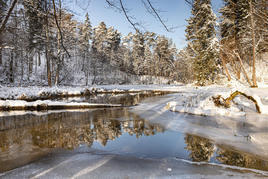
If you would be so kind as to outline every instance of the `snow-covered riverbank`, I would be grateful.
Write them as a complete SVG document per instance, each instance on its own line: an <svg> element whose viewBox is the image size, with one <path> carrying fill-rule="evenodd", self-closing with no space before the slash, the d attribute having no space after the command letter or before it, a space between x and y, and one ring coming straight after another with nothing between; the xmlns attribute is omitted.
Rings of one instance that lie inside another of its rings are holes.
<svg viewBox="0 0 268 179"><path fill-rule="evenodd" d="M189 89L188 93L182 92L181 94L177 95L175 99L167 103L166 108L172 111L182 113L186 113L195 115L212 116L219 116L217 115L223 116L236 117L245 116L247 112L257 111L256 110L254 102L249 100L242 96L237 96L231 104L230 108L220 107L216 106L213 99L214 98L220 95L224 99L228 98L230 95L236 91L242 92L243 93L254 98L259 107L260 113L268 115L268 103L267 99L268 93L268 88L225 88L203 87L204 88Z"/></svg>
<svg viewBox="0 0 268 179"><path fill-rule="evenodd" d="M29 110L33 111L52 110L72 109L81 109L100 108L119 107L123 106L122 105L118 104L95 104L83 102L59 102L47 100L42 101L40 100L33 102L28 102L21 100L0 100L0 110L4 111L21 110Z"/></svg>
<svg viewBox="0 0 268 179"><path fill-rule="evenodd" d="M240 116L236 115L232 116L228 115L216 115L217 111L216 106L212 116L198 115L188 114L190 113L174 112L171 110L167 110L167 104L171 101L177 101L183 94L177 93L179 94L171 94L147 99L139 105L132 108L131 111L132 112L147 120L163 125L167 130L178 131L208 138L218 144L223 144L229 146L235 150L238 150L254 154L268 160L268 150L267 152L268 144L268 116L264 114L260 114L255 111L254 105L245 111L245 115ZM188 94L192 94L192 90L191 92ZM199 111L202 111L201 107Z"/></svg>
<svg viewBox="0 0 268 179"><path fill-rule="evenodd" d="M174 112L185 113L204 116L218 116L241 117L245 116L247 112L257 112L254 103L241 96L236 97L233 101L230 108L216 107L212 98L220 95L225 98L229 96L233 92L237 90L241 91L253 97L258 103L262 114L268 114L268 87L254 88L247 88L242 86L228 87L216 85L204 87L198 87L190 85L186 86L180 85L175 85L171 86L167 85L105 85L103 86L96 86L88 88L86 87L55 87L51 88L45 87L0 87L0 109L27 109L31 106L37 109L43 106L51 106L46 109L53 109L53 105L56 110L58 105L62 106L61 109L65 109L62 107L66 105L66 109L71 106L75 105L76 108L80 106L88 106L93 107L97 105L85 104L87 105L81 104L61 103L53 104L56 103L46 100L41 102L40 100L60 97L83 96L92 94L109 93L113 93L117 94L122 93L158 92L165 93L172 92L177 93L172 100L166 102L166 110L170 110ZM33 102L25 102L27 101L35 101Z"/></svg>
<svg viewBox="0 0 268 179"><path fill-rule="evenodd" d="M39 87L35 86L31 87L12 87L0 86L0 99L5 100L32 100L30 101L38 100L42 100L49 99L57 97L64 97L83 96L92 94L115 93L115 94L126 93L135 93L147 91L151 92L155 92L159 91L164 92L177 92L181 90L182 86L176 85L172 86L166 85L105 85L101 86L95 86L87 87L81 86L71 87L67 86L53 87L52 88L48 87Z"/></svg>

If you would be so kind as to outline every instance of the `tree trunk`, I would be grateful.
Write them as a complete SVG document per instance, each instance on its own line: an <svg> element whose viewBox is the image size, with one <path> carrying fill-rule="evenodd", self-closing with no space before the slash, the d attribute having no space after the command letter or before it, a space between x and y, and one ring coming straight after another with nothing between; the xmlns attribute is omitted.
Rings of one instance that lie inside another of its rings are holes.
<svg viewBox="0 0 268 179"><path fill-rule="evenodd" d="M2 66L2 48L0 46L0 66Z"/></svg>
<svg viewBox="0 0 268 179"><path fill-rule="evenodd" d="M28 69L29 77L32 73L33 69L33 58L32 54L28 54Z"/></svg>
<svg viewBox="0 0 268 179"><path fill-rule="evenodd" d="M21 66L21 75L20 86L23 80L24 72L24 62L23 64L24 60L23 50L21 48L21 55L20 53L21 58L21 62L20 60Z"/></svg>
<svg viewBox="0 0 268 179"><path fill-rule="evenodd" d="M55 83L55 85L56 87L59 83L60 67L61 50L61 30L60 32L61 24L61 0L59 0L59 21L57 18L56 14L54 0L53 3L54 11L55 21L58 21L58 25L57 42L57 49L56 66Z"/></svg>
<svg viewBox="0 0 268 179"><path fill-rule="evenodd" d="M2 44L2 38L0 33L0 66L2 66L2 47L3 49Z"/></svg>
<svg viewBox="0 0 268 179"><path fill-rule="evenodd" d="M10 56L9 71L9 81L10 83L14 83L13 65L14 57L14 53L12 49Z"/></svg>
<svg viewBox="0 0 268 179"><path fill-rule="evenodd" d="M220 52L220 56L222 63L224 69L228 79L228 81L231 81L231 77L227 67L226 64L225 58L222 51Z"/></svg>
<svg viewBox="0 0 268 179"><path fill-rule="evenodd" d="M57 41L57 49L58 47L57 52L56 63L56 67L55 82L55 86L57 86L59 82L60 65L61 48L60 45L60 35L58 30Z"/></svg>
<svg viewBox="0 0 268 179"><path fill-rule="evenodd" d="M251 28L252 44L253 48L252 46L252 69L253 67L252 76L252 83L253 81L252 87L259 87L257 86L256 77L256 66L255 68L256 60L256 53L255 44L256 46L255 39L255 30L254 19L253 15L254 17L253 9L252 0L250 0L250 18Z"/></svg>
<svg viewBox="0 0 268 179"><path fill-rule="evenodd" d="M38 53L38 66L41 66L41 54L39 50Z"/></svg>
<svg viewBox="0 0 268 179"><path fill-rule="evenodd" d="M87 69L86 74L86 86L88 86L88 83L89 73Z"/></svg>
<svg viewBox="0 0 268 179"><path fill-rule="evenodd" d="M246 79L250 86L252 86L251 81L248 76L243 64L242 60L238 53L236 53L234 52L239 60L241 69L242 69L246 78Z"/></svg>
<svg viewBox="0 0 268 179"><path fill-rule="evenodd" d="M35 73L37 76L37 72L38 60L38 56L36 56L35 61Z"/></svg>
<svg viewBox="0 0 268 179"><path fill-rule="evenodd" d="M51 63L50 61L51 57L49 44L50 41L49 36L49 23L48 25L49 18L48 20L49 16L48 18L49 14L49 10L48 6L47 1L45 1L46 9L46 48L45 46L46 53L45 51L46 55L46 59L47 71L47 76L48 86L52 87L50 86L52 86L51 79L51 71L50 67Z"/></svg>
<svg viewBox="0 0 268 179"><path fill-rule="evenodd" d="M51 80L51 76L50 63L50 56L49 51L47 46L46 48L46 59L47 65L46 63L47 67L47 76L48 86L52 87L50 86L52 86Z"/></svg>

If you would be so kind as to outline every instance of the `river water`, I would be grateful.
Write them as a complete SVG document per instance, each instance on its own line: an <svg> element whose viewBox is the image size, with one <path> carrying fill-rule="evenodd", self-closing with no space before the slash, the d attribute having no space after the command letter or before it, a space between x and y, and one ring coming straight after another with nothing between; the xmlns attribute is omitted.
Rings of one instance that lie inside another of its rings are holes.
<svg viewBox="0 0 268 179"><path fill-rule="evenodd" d="M142 118L130 111L128 107L121 108L99 109L93 109L85 111L75 111L48 112L38 115L34 114L16 115L0 117L0 173L2 173L2 177L13 178L27 178L34 174L28 168L37 168L45 165L49 166L54 164L51 160L62 155L73 156L83 153L93 156L115 156L124 157L131 161L132 159L151 160L177 160L191 162L199 165L203 162L223 166L232 166L234 171L238 166L240 173L250 173L259 174L268 171L268 161L261 158L255 155L235 150L227 146L218 144L206 138L179 131L174 131L168 130L160 124ZM129 95L124 95L116 96L99 96L99 101L96 96L96 102L122 103L126 106L138 104L140 100L148 96L135 94ZM24 174L20 171L26 166L29 173ZM58 174L64 178L62 174L69 168L63 168ZM90 99L69 99L67 100L84 101ZM171 167L166 170L171 171ZM82 162L86 157L79 161ZM120 178L125 175L120 175Z"/></svg>

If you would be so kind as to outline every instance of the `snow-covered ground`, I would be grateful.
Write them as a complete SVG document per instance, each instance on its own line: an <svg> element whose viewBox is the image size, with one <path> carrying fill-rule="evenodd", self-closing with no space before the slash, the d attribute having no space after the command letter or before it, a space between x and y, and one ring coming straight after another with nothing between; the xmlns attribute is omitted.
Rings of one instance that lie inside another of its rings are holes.
<svg viewBox="0 0 268 179"><path fill-rule="evenodd" d="M66 109L81 109L100 108L116 107L120 107L123 105L117 104L95 104L83 102L60 102L56 101L44 100L45 101L38 100L34 102L29 102L21 100L0 100L0 109L9 110L39 110L37 111L44 110L50 110L55 109L53 110ZM0 115L1 117L1 112Z"/></svg>
<svg viewBox="0 0 268 179"><path fill-rule="evenodd" d="M81 151L77 153L68 153L62 154L62 153L50 155L42 160L30 164L10 171L2 174L0 174L0 177L4 179L13 178L59 178L115 178L168 178L197 179L202 178L215 179L234 178L238 179L247 178L262 178L268 175L267 173L262 171L248 169L237 167L232 167L224 165L195 162L191 162L183 160L169 159L146 159L109 154L98 151ZM248 173L249 170L253 173Z"/></svg>
<svg viewBox="0 0 268 179"><path fill-rule="evenodd" d="M208 138L217 143L226 145L238 150L254 154L268 160L268 116L263 114L258 114L255 110L250 110L242 116L238 116L214 115L217 113L217 109L215 108L213 116L193 115L186 113L179 113L168 110L166 104L171 101L175 101L180 98L182 94L167 94L169 95L150 98L147 99L139 105L132 108L131 112L132 112L147 120L149 120L162 125L168 130L184 132ZM189 94L192 94L191 90Z"/></svg>
<svg viewBox="0 0 268 179"><path fill-rule="evenodd" d="M220 95L225 98L229 96L233 92L237 90L243 92L257 100L260 110L262 114L268 114L268 87L263 85L259 88L248 88L242 85L236 83L229 86L230 87L216 85L204 87L198 87L191 85L109 85L86 87L59 87L47 88L41 87L0 87L0 99L4 99L0 103L1 107L12 106L16 107L18 105L23 106L23 105L27 106L31 105L33 106L40 105L41 101L36 102L32 104L27 103L24 101L19 101L17 100L32 99L45 99L53 96L81 96L88 93L134 93L147 91L160 92L176 92L173 99L166 102L166 109L176 112L207 116L218 116L243 117L249 112L256 112L254 103L241 96L236 97L230 108L216 107L212 99L214 97Z"/></svg>
<svg viewBox="0 0 268 179"><path fill-rule="evenodd" d="M36 87L38 86L30 87L14 87L0 86L0 99L8 99L12 100L23 99L36 99L49 98L49 97L54 95L54 96L58 95L63 96L80 96L86 93L123 93L130 92L128 93L134 92L132 93L147 91L159 91L176 92L180 91L183 87L180 85L124 85L103 85L101 86L91 86L87 87L83 86L70 87L66 86L61 87Z"/></svg>
<svg viewBox="0 0 268 179"><path fill-rule="evenodd" d="M131 111L142 118L160 124L170 131L178 131L205 137L220 145L223 144L237 150L253 154L263 159L268 160L268 114L266 116L268 100L268 88L265 86L256 89L239 86L220 86L196 87L192 85L185 86L179 85L175 86L158 86L160 85L140 86L129 85L127 86L95 86L92 90L107 92L137 92L149 90L154 91L161 91L178 92L163 96L159 96L147 99L138 105L131 107ZM236 167L212 163L192 162L187 160L177 159L154 159L132 158L118 155L98 153L99 151L82 151L77 153L57 154L40 161L0 174L0 178L84 178L88 177L95 178L100 178L110 176L112 171L112 177L119 178L129 177L134 178L228 178L254 178L268 176L267 172ZM36 96L50 90L53 94L56 90L72 94L81 94L85 87L61 88L24 88L18 89L3 87L0 93L1 97L7 97L13 99L18 99L22 94L32 96ZM212 96L222 95L224 97L237 90L242 91L256 98L262 109L262 114L258 114L252 102L242 97L236 97L230 109L216 107L211 99ZM11 106L13 101L6 101L2 103L8 102ZM27 105L27 102L21 101L22 105ZM1 93L5 90L5 96ZM37 102L30 102L33 104L39 103ZM69 105L64 103L60 103L64 105Z"/></svg>
<svg viewBox="0 0 268 179"><path fill-rule="evenodd" d="M233 92L238 91L242 92L248 95L253 97L257 102L260 108L260 113L268 115L268 106L267 104L268 88L231 88L209 87L200 87L195 89L189 89L186 93L184 92L177 95L172 101L168 102L166 107L172 111L176 112L194 114L192 115L215 116L221 115L222 116L236 117L245 116L247 112L252 111L256 111L255 104L251 101L242 96L236 97L233 101L230 108L216 107L212 98L220 95L224 98L229 97Z"/></svg>

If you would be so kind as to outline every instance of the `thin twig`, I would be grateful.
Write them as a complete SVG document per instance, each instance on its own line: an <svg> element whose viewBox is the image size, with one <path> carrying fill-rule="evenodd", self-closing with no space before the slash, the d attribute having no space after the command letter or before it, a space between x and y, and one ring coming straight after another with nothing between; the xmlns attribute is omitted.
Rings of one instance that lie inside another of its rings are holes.
<svg viewBox="0 0 268 179"><path fill-rule="evenodd" d="M124 14L128 21L133 27L138 33L139 31L135 24L132 22L127 14L127 13L122 2L122 0L119 0L120 2L121 9L123 10Z"/></svg>
<svg viewBox="0 0 268 179"><path fill-rule="evenodd" d="M62 32L57 19L56 11L55 0L52 0L53 3L54 15L55 20L57 28L58 28L60 34L60 38L61 44L64 50L67 54L70 59L71 56L65 47L63 43L63 37Z"/></svg>
<svg viewBox="0 0 268 179"><path fill-rule="evenodd" d="M150 7L153 11L153 12L156 16L157 18L167 31L170 32L170 31L167 27L158 13L151 3L150 0L147 0L148 3Z"/></svg>

